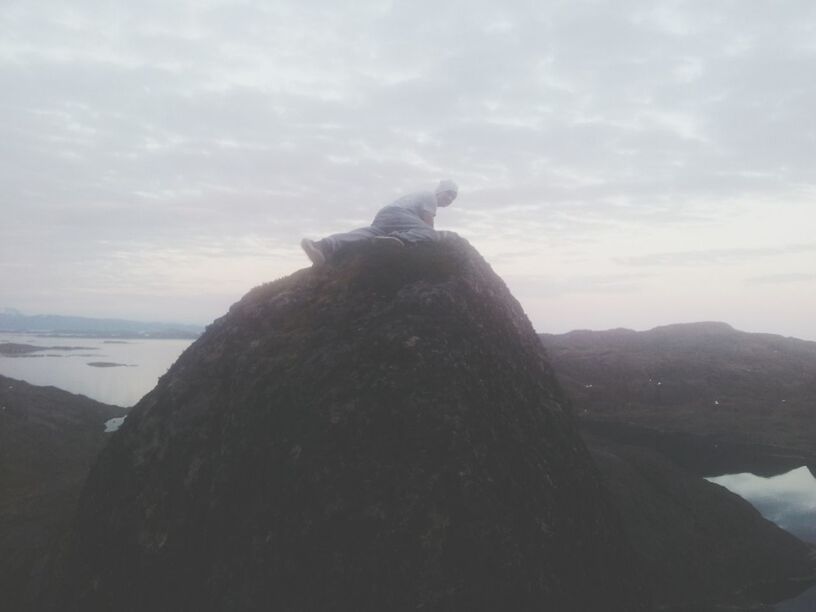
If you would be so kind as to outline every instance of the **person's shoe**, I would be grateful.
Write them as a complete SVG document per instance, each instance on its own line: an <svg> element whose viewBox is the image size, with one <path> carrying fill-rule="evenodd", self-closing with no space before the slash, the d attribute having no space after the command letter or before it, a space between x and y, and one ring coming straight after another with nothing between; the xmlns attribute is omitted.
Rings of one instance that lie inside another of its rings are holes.
<svg viewBox="0 0 816 612"><path fill-rule="evenodd" d="M403 241L398 238L394 236L378 236L373 238L373 242L377 245L384 246L390 248L399 248L405 246Z"/></svg>
<svg viewBox="0 0 816 612"><path fill-rule="evenodd" d="M303 238L300 244L302 248L314 265L321 265L325 263L326 257L314 241L310 240L307 238Z"/></svg>

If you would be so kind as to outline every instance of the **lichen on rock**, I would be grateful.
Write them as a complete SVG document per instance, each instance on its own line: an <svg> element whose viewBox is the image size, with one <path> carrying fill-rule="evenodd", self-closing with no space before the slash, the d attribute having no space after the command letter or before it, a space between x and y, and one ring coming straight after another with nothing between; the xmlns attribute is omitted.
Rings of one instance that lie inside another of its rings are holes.
<svg viewBox="0 0 816 612"><path fill-rule="evenodd" d="M85 488L58 590L64 610L187 610L639 610L648 608L626 540L531 324L500 278L466 241L456 238L390 252L363 244L324 266L307 269L252 290L198 339L133 411L100 457Z"/></svg>

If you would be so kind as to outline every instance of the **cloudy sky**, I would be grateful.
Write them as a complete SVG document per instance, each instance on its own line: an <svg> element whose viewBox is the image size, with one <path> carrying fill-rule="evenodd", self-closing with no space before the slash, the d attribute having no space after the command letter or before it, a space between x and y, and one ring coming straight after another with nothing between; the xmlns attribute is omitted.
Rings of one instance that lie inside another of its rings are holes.
<svg viewBox="0 0 816 612"><path fill-rule="evenodd" d="M626 327L640 329L681 321L724 320L741 329L816 338L816 4L811 0L478 1L474 0L243 1L2 0L0 12L0 305L28 312L208 323L252 287L308 265L298 240L367 224L378 208L407 191L432 188L440 178L451 177L461 185L458 202L438 215L438 228L458 231L479 249L508 283L540 332Z"/></svg>

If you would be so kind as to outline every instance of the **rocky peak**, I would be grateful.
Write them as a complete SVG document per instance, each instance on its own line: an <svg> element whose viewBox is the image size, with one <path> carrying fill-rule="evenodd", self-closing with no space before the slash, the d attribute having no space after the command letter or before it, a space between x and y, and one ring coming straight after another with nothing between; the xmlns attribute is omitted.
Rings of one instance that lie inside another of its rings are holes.
<svg viewBox="0 0 816 612"><path fill-rule="evenodd" d="M463 239L394 250L364 244L323 267L307 269L252 290L198 339L133 411L101 455L87 483L56 591L61 610L539 610L640 610L646 607L628 546L590 458L577 432L539 341L521 307L480 255Z"/></svg>

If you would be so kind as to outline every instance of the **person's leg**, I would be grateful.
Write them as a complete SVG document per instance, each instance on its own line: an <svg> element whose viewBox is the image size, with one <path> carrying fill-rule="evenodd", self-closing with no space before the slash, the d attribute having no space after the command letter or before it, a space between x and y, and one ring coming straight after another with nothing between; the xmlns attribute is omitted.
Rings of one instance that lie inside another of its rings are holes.
<svg viewBox="0 0 816 612"><path fill-rule="evenodd" d="M388 206L378 212L371 226L354 230L350 232L334 234L317 241L303 240L300 245L315 265L319 265L330 258L340 249L347 245L380 237L386 237L406 243L410 243L441 240L449 232L438 232L409 210L399 207Z"/></svg>
<svg viewBox="0 0 816 612"><path fill-rule="evenodd" d="M302 239L301 246L314 264L319 265L323 263L334 255L340 249L349 244L363 241L367 241L375 237L384 235L379 229L374 227L366 227L357 229L349 232L333 234L317 241L311 241L307 239Z"/></svg>
<svg viewBox="0 0 816 612"><path fill-rule="evenodd" d="M437 241L441 239L443 234L426 223L411 211L397 207L386 207L379 212L373 224L383 231L386 236L397 238L405 243L411 243L431 241Z"/></svg>
<svg viewBox="0 0 816 612"><path fill-rule="evenodd" d="M373 226L382 231L383 235L396 238L408 243L439 240L438 232L410 211L399 207L387 207L379 211L373 222Z"/></svg>
<svg viewBox="0 0 816 612"><path fill-rule="evenodd" d="M382 236L376 236L373 240L374 244L380 246L384 246L390 248L401 248L405 246L404 242L398 238L394 236L388 235Z"/></svg>
<svg viewBox="0 0 816 612"><path fill-rule="evenodd" d="M325 264L326 258L322 251L318 246L316 242L304 237L301 241L300 246L307 255L314 265L320 265Z"/></svg>
<svg viewBox="0 0 816 612"><path fill-rule="evenodd" d="M387 236L396 238L405 243L430 242L439 241L441 237L440 233L432 228L425 228L419 227L411 229L391 232Z"/></svg>

